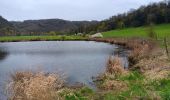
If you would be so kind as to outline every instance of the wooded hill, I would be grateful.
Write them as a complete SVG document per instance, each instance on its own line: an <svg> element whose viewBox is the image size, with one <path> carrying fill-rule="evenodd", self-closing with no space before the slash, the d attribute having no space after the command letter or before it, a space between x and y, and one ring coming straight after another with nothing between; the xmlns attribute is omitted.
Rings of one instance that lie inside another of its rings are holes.
<svg viewBox="0 0 170 100"><path fill-rule="evenodd" d="M131 10L128 12L114 16L113 16L108 19L101 21L70 21L59 19L52 19L32 20L28 20L21 22L13 22L15 21L9 22L5 19L1 17L0 18L0 35L42 35L61 34L67 34L84 33L88 33L93 34L96 32L100 32L112 30L116 29L120 29L130 27L135 27L144 26L152 24L159 24L166 23L170 23L170 1L162 1L164 2L154 3L150 4L146 6L141 6L140 8Z"/></svg>
<svg viewBox="0 0 170 100"><path fill-rule="evenodd" d="M98 24L94 27L96 27L95 31L106 31L110 30L119 29L130 27L135 27L144 26L152 24L159 24L166 23L170 23L170 0L166 1L168 0L157 3L153 3L149 5L145 6L141 6L141 7L135 10L136 9L131 10L128 12L114 16L113 16L108 19L102 21Z"/></svg>
<svg viewBox="0 0 170 100"><path fill-rule="evenodd" d="M14 33L14 29L15 31L13 24L9 22L1 16L0 17L0 35L2 36L3 35L7 35L8 34L9 36L10 33Z"/></svg>
<svg viewBox="0 0 170 100"><path fill-rule="evenodd" d="M70 21L59 19L44 19L40 20L28 20L21 22L11 22L20 33L26 33L24 34L29 33L27 34L31 33L35 34L50 33L48 32L55 33L53 32L60 34L65 33L70 34L81 33L79 32L83 33L85 27L89 27L97 24L99 22L95 21Z"/></svg>

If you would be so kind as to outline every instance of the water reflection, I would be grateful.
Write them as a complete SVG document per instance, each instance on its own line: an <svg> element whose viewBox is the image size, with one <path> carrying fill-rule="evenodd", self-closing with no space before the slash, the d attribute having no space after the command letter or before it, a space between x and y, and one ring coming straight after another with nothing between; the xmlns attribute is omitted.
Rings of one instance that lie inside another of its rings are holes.
<svg viewBox="0 0 170 100"><path fill-rule="evenodd" d="M122 59L123 60L121 60L123 65L125 69L128 69L129 64L128 59L127 57L130 52L130 51L121 46L117 46L119 47L115 49L114 52L115 55L112 56L115 56L116 55Z"/></svg>
<svg viewBox="0 0 170 100"><path fill-rule="evenodd" d="M7 56L9 54L6 52L1 50L1 47L0 49L0 61L4 60Z"/></svg>

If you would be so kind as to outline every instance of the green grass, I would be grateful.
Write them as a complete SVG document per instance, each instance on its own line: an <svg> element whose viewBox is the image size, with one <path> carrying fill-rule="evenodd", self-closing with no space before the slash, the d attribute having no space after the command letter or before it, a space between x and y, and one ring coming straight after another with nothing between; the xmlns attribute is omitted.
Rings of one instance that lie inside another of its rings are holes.
<svg viewBox="0 0 170 100"><path fill-rule="evenodd" d="M121 75L118 79L118 80L122 80L121 81L126 83L128 87L128 89L121 92L115 95L113 94L114 95L108 95L108 93L105 97L106 99L104 100L112 100L112 99L108 99L111 98L111 97L114 98L116 100L125 100L129 99L129 100L134 98L135 96L135 98L138 97L141 99L143 99L145 96L148 100L149 99L149 95L147 93L147 89L145 87L144 81L145 77L141 74L138 72L131 72L129 75L125 76L122 77ZM110 96L110 97L108 98L108 96Z"/></svg>
<svg viewBox="0 0 170 100"><path fill-rule="evenodd" d="M147 80L141 73L134 71L134 72L132 71L129 75L125 76L121 76L116 79L126 83L128 87L128 88L121 91L115 93L115 90L109 92L103 95L102 100L131 100L135 99L140 100L156 100L154 99L159 98L161 100L170 100L170 80L169 78L165 79L157 80Z"/></svg>
<svg viewBox="0 0 170 100"><path fill-rule="evenodd" d="M149 28L145 26L146 27L142 26L144 27L131 28L119 29L106 32L104 32L102 33L104 37L128 37L126 38L131 37L142 37L146 38L148 37L147 32L148 34L148 30ZM162 38L166 36L167 38L167 36L170 37L170 24L162 24L160 25L156 25L152 28L154 28L154 32L156 32L156 33L158 37L158 38Z"/></svg>
<svg viewBox="0 0 170 100"><path fill-rule="evenodd" d="M163 79L158 81L154 81L150 84L152 84L154 88L154 90L158 92L162 98L162 99L166 100L170 100L170 79L169 78L167 79Z"/></svg>
<svg viewBox="0 0 170 100"><path fill-rule="evenodd" d="M8 42L23 41L47 41L62 40L85 40L86 38L85 37L77 36L3 36L5 37L0 37L0 42Z"/></svg>
<svg viewBox="0 0 170 100"><path fill-rule="evenodd" d="M63 100L93 100L91 99L95 96L95 92L91 89L87 87L81 87L83 88L75 89L64 89L64 91L62 91L60 95L66 99Z"/></svg>

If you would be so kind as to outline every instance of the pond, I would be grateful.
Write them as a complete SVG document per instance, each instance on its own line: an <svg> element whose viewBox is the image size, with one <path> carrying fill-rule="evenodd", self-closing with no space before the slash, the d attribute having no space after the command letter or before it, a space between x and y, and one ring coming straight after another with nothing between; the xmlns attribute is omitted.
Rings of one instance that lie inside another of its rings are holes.
<svg viewBox="0 0 170 100"><path fill-rule="evenodd" d="M41 41L37 42L18 42L0 43L0 100L5 98L6 97L2 94L3 90L4 84L8 79L9 77L9 74L15 71L26 70L35 70L39 69L46 72L56 72L64 74L66 76L66 80L69 84L73 85L77 82L83 83L88 86L94 88L94 86L92 78L105 71L105 67L108 59L110 55L114 55L118 53L119 53L122 59L124 65L125 65L126 68L128 64L127 62L125 50L121 47L115 45L111 45L106 43L102 43L90 41Z"/></svg>

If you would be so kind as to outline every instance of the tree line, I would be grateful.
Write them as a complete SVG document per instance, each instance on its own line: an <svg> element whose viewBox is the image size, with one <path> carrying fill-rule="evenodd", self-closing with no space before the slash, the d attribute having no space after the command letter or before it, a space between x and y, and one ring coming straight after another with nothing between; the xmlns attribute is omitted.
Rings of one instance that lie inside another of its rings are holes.
<svg viewBox="0 0 170 100"><path fill-rule="evenodd" d="M119 14L115 16L113 16L108 19L104 20L97 24L84 29L86 33L95 32L110 31L108 30L120 29L130 27L135 27L144 26L148 25L155 24L169 23L170 21L170 0L166 0L158 3L153 3L146 6L142 6L139 8L135 10L136 9L132 9L128 12L121 14Z"/></svg>

